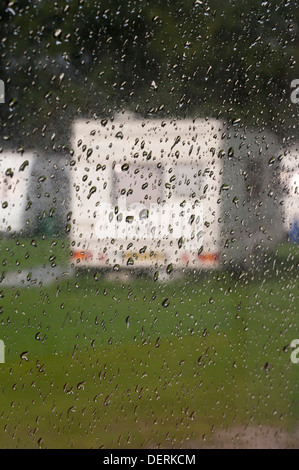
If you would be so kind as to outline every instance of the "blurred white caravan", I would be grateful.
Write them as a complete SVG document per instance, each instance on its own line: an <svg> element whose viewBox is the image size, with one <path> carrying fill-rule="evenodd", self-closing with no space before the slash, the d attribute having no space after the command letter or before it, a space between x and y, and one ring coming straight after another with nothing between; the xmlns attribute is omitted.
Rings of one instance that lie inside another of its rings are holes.
<svg viewBox="0 0 299 470"><path fill-rule="evenodd" d="M79 267L140 268L153 267L159 269L186 268L195 269L218 268L221 262L227 265L250 264L250 256L261 242L274 243L282 234L277 228L275 200L269 194L274 183L268 161L278 150L278 145L272 135L249 131L244 133L228 128L223 122L212 119L178 120L149 120L137 119L134 115L124 114L110 120L74 121L72 140L73 157L70 165L72 220L71 237L74 263Z"/></svg>
<svg viewBox="0 0 299 470"><path fill-rule="evenodd" d="M28 152L20 153L4 150L0 155L0 232L12 233L13 232L19 232L25 228L26 208L29 200L29 196L31 180L31 173L34 166L35 158L33 152Z"/></svg>
<svg viewBox="0 0 299 470"><path fill-rule="evenodd" d="M287 233L291 233L294 228L295 224L299 224L299 148L296 146L294 146L287 151L286 152L282 159L281 176L282 183L284 187L284 202L285 224L285 228Z"/></svg>

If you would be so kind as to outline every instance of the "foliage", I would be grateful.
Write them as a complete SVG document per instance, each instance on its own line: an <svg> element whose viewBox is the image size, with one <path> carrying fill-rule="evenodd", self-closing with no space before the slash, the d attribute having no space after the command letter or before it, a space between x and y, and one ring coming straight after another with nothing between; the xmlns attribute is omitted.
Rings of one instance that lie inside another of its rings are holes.
<svg viewBox="0 0 299 470"><path fill-rule="evenodd" d="M6 84L8 105L0 107L3 130L3 144L13 141L18 145L67 145L72 120L77 117L108 116L115 110L128 109L139 112L142 116L218 116L231 120L236 118L252 124L269 127L285 135L286 129L290 136L294 118L298 114L295 105L290 102L290 82L298 76L298 9L288 1L276 0L271 2L203 0L189 1L147 0L123 2L118 0L86 1L62 0L58 2L17 0L0 4L0 16L3 26L3 35L1 45L1 74Z"/></svg>

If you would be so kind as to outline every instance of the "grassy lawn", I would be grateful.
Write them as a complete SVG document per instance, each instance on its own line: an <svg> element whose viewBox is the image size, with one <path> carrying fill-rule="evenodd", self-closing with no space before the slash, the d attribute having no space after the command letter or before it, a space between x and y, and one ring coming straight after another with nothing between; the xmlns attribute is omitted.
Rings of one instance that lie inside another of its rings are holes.
<svg viewBox="0 0 299 470"><path fill-rule="evenodd" d="M129 283L113 282L91 274L61 280L47 287L36 286L1 288L0 308L1 336L6 345L6 363L0 365L0 447L133 447L186 447L195 440L204 447L216 430L236 425L268 425L290 431L299 423L299 366L291 363L289 343L298 336L298 272L299 251L296 245L282 245L265 260L263 271L255 274L254 278L215 272L204 276L191 276L163 285L148 279L137 279ZM65 240L35 240L35 247L30 240L7 240L1 243L1 259L6 261L3 270L14 270L17 259L23 269L32 268L34 264L49 263L49 250L53 250L56 264L67 263L69 249Z"/></svg>
<svg viewBox="0 0 299 470"><path fill-rule="evenodd" d="M31 269L37 266L48 265L59 263L61 265L67 265L69 261L69 243L68 239L60 238L29 238L15 237L14 239L10 238L0 237L0 252L1 250L0 265L4 274L11 271L15 271L24 269Z"/></svg>

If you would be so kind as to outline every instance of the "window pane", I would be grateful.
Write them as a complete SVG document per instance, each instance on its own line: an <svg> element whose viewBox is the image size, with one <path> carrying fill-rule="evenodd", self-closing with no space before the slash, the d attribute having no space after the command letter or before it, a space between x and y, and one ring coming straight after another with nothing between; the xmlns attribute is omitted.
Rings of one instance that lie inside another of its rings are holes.
<svg viewBox="0 0 299 470"><path fill-rule="evenodd" d="M114 448L127 449L298 447L299 392L298 271L299 262L298 157L299 48L298 43L299 14L296 2L281 1L187 0L160 1L78 0L45 1L13 0L1 3L0 86L0 448Z"/></svg>

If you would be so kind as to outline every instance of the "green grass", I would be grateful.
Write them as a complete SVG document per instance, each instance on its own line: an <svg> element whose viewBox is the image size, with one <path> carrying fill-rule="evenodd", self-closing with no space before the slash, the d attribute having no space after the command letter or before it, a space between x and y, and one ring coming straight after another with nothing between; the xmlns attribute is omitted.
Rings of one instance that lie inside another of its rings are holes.
<svg viewBox="0 0 299 470"><path fill-rule="evenodd" d="M291 431L299 422L299 366L290 362L290 342L298 336L298 278L296 266L299 258L298 246L285 245L268 255L264 272L256 272L253 278L218 272L200 276L191 276L163 285L148 279L135 279L128 283L112 282L91 274L59 281L47 287L26 286L2 289L0 303L1 338L6 343L6 363L0 366L0 447L104 447L108 448L167 447L186 447L195 440L201 447L211 440L216 429L245 424L272 426ZM36 240L37 248L23 241L32 260L46 259L52 242ZM69 249L67 243L57 240L57 263L65 263ZM10 252L17 253L18 259L22 259L20 245L15 250L12 242Z"/></svg>
<svg viewBox="0 0 299 470"><path fill-rule="evenodd" d="M48 238L37 238L39 237L26 238L22 237L8 238L1 237L0 240L0 250L1 252L0 265L4 274L8 272L25 269L31 269L38 266L55 264L58 263L61 265L67 265L69 261L69 243L68 239L64 238L59 239L54 237Z"/></svg>

